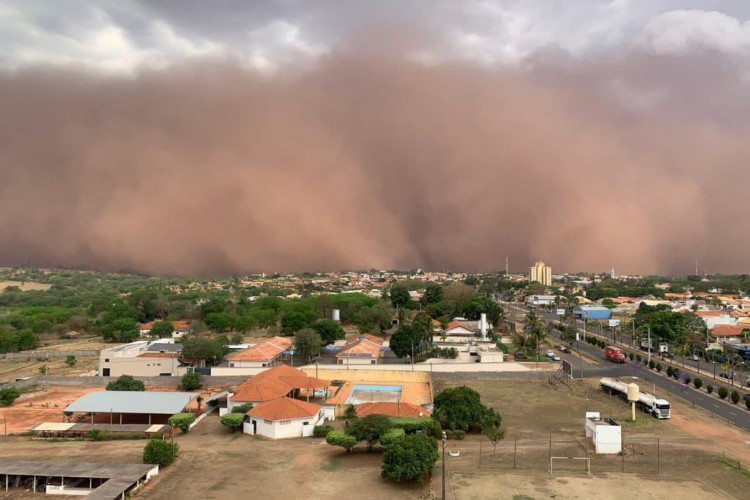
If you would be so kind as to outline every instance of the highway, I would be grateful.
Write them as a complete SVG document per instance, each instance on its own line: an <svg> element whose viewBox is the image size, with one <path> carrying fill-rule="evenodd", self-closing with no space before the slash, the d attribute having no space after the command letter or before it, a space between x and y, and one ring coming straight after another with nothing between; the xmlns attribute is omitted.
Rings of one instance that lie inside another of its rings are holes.
<svg viewBox="0 0 750 500"><path fill-rule="evenodd" d="M631 376L640 378L646 382L641 384L643 392L656 392L657 396L668 400L674 397L678 397L713 414L746 431L750 431L750 412L746 408L742 400L736 405L729 402L723 401L714 395L709 395L704 391L698 391L680 381L661 375L647 368L641 363L628 361L620 365L604 359L603 350L580 340L572 346L573 351L579 351L594 359L599 360L601 364L594 364L583 362L573 354L562 354L563 358L571 362L574 369L574 376L579 378L583 369L583 377L622 377ZM701 376L705 383L710 383L718 388L723 385L730 389L729 384L712 380L712 372L704 372ZM509 309L516 315L524 315L529 311L521 306L508 304ZM548 314L539 314L547 321L558 320L554 313ZM624 351L644 355L643 351L623 346ZM552 338L559 341L559 331L552 329ZM582 324L579 330L583 334Z"/></svg>

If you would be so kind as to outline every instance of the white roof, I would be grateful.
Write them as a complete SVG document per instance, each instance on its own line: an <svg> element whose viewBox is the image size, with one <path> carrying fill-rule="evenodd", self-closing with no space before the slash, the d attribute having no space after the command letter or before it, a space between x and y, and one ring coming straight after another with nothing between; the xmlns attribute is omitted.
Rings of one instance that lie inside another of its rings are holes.
<svg viewBox="0 0 750 500"><path fill-rule="evenodd" d="M172 415L180 412L199 394L184 392L154 392L132 391L99 391L87 394L78 399L66 408L65 412L106 413L143 414L161 414Z"/></svg>

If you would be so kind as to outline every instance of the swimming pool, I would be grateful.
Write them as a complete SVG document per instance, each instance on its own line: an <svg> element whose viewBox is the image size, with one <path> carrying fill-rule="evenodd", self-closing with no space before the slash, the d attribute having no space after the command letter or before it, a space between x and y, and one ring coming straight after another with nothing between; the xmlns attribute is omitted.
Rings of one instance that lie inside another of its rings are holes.
<svg viewBox="0 0 750 500"><path fill-rule="evenodd" d="M401 400L402 386L383 385L357 384L353 388L347 402L351 404L358 404L366 402L398 402Z"/></svg>

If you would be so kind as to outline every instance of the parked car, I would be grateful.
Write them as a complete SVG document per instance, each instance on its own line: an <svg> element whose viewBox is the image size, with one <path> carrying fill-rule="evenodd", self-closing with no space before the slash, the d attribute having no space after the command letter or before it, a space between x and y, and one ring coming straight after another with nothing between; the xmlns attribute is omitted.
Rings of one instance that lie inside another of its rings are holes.
<svg viewBox="0 0 750 500"><path fill-rule="evenodd" d="M690 359L693 361L699 361L700 359L700 358L697 354L693 354Z"/></svg>
<svg viewBox="0 0 750 500"><path fill-rule="evenodd" d="M561 360L560 356L557 355L553 353L549 358L554 361L559 361Z"/></svg>
<svg viewBox="0 0 750 500"><path fill-rule="evenodd" d="M528 358L528 356L522 353L518 352L514 354L514 359L517 360L527 360Z"/></svg>
<svg viewBox="0 0 750 500"><path fill-rule="evenodd" d="M720 372L719 376L722 378L727 378L725 379L733 380L733 375L732 373L724 372Z"/></svg>

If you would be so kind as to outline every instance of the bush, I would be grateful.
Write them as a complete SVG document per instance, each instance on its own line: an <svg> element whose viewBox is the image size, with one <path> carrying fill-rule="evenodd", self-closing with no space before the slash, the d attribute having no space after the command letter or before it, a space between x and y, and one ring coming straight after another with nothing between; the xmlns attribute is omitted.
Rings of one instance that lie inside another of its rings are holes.
<svg viewBox="0 0 750 500"><path fill-rule="evenodd" d="M191 391L196 390L202 387L203 380L203 376L199 373L195 372L190 372L183 375L182 377L180 386L183 391Z"/></svg>
<svg viewBox="0 0 750 500"><path fill-rule="evenodd" d="M68 355L65 359L65 364L70 367L74 366L77 362L76 356L72 355Z"/></svg>
<svg viewBox="0 0 750 500"><path fill-rule="evenodd" d="M698 378L693 379L693 383L696 389L700 389L703 385L703 383L702 379Z"/></svg>
<svg viewBox="0 0 750 500"><path fill-rule="evenodd" d="M246 414L249 411L253 408L253 404L251 403L245 403L243 404L234 406L231 411L230 413Z"/></svg>
<svg viewBox="0 0 750 500"><path fill-rule="evenodd" d="M5 406L11 406L15 401L22 394L18 388L12 386L0 389L0 402Z"/></svg>
<svg viewBox="0 0 750 500"><path fill-rule="evenodd" d="M326 436L326 442L330 445L335 446L339 446L345 448L347 452L350 452L353 447L357 444L357 438L348 434L343 431L337 431L335 430L330 432Z"/></svg>
<svg viewBox="0 0 750 500"><path fill-rule="evenodd" d="M642 358L640 354L636 354L636 359L639 363L640 362L642 361Z"/></svg>
<svg viewBox="0 0 750 500"><path fill-rule="evenodd" d="M712 394L714 390L714 387L710 384L708 384L706 388L708 394Z"/></svg>
<svg viewBox="0 0 750 500"><path fill-rule="evenodd" d="M689 385L692 379L691 378L689 375L686 375L683 380L683 382L687 385Z"/></svg>
<svg viewBox="0 0 750 500"><path fill-rule="evenodd" d="M733 390L730 397L732 402L732 403L736 405L739 402L740 398L740 394L735 390Z"/></svg>
<svg viewBox="0 0 750 500"><path fill-rule="evenodd" d="M179 429L184 433L189 432L191 424L197 419L193 413L179 413L174 415L169 418L169 424Z"/></svg>
<svg viewBox="0 0 750 500"><path fill-rule="evenodd" d="M176 444L173 449L169 442L158 439L153 439L144 447L143 454L143 462L147 464L156 464L162 467L172 464L176 455L180 449Z"/></svg>
<svg viewBox="0 0 750 500"><path fill-rule="evenodd" d="M408 480L417 480L422 481L431 471L439 457L437 441L430 437L422 435L408 435L392 443L385 451L381 471L381 476L398 482Z"/></svg>
<svg viewBox="0 0 750 500"><path fill-rule="evenodd" d="M398 439L403 438L406 434L403 429L397 428L393 428L386 432L380 439L380 444L386 448Z"/></svg>
<svg viewBox="0 0 750 500"><path fill-rule="evenodd" d="M393 427L403 429L408 434L412 434L421 431L426 434L431 435L437 438L441 436L442 429L439 422L433 418L413 417L391 417L390 420L393 426Z"/></svg>
<svg viewBox="0 0 750 500"><path fill-rule="evenodd" d="M674 368L672 373L672 377L676 380L679 379L680 375L680 371L678 368Z"/></svg>
<svg viewBox="0 0 750 500"><path fill-rule="evenodd" d="M745 402L746 406L748 409L749 411L750 409L750 398L745 398Z"/></svg>
<svg viewBox="0 0 750 500"><path fill-rule="evenodd" d="M648 362L648 364L649 368L653 370L657 364L652 360Z"/></svg>
<svg viewBox="0 0 750 500"><path fill-rule="evenodd" d="M454 439L454 431L450 429L447 429L442 432L445 434L447 439Z"/></svg>
<svg viewBox="0 0 750 500"><path fill-rule="evenodd" d="M663 367L659 362L658 364L657 362L656 367L657 372L661 373L663 369Z"/></svg>
<svg viewBox="0 0 750 500"><path fill-rule="evenodd" d="M465 437L465 431L458 429L460 430L455 430L453 434L454 434L454 438L457 440L463 440Z"/></svg>
<svg viewBox="0 0 750 500"><path fill-rule="evenodd" d="M143 382L139 380L136 380L133 376L129 375L122 375L115 380L111 382L106 386L106 390L111 391L145 391L145 386Z"/></svg>
<svg viewBox="0 0 750 500"><path fill-rule="evenodd" d="M313 432L313 436L317 438L322 438L326 437L328 433L334 430L333 426L326 424L322 425L314 426Z"/></svg>
<svg viewBox="0 0 750 500"><path fill-rule="evenodd" d="M98 441L103 440L103 436L100 430L94 429L90 431L89 431L87 436L89 440Z"/></svg>
<svg viewBox="0 0 750 500"><path fill-rule="evenodd" d="M345 418L347 419L356 418L357 414L356 413L356 409L355 405L351 404L349 404L346 409L345 412Z"/></svg>
<svg viewBox="0 0 750 500"><path fill-rule="evenodd" d="M225 426L230 428L234 433L241 428L243 424L245 419L245 415L241 413L236 413L232 412L225 415L220 418L220 423Z"/></svg>
<svg viewBox="0 0 750 500"><path fill-rule="evenodd" d="M629 353L629 355L628 356L631 361L634 359L634 355L633 353Z"/></svg>
<svg viewBox="0 0 750 500"><path fill-rule="evenodd" d="M725 387L721 387L718 391L718 394L721 399L725 399L727 396L729 392Z"/></svg>
<svg viewBox="0 0 750 500"><path fill-rule="evenodd" d="M668 366L666 372L667 376L670 377L672 376L674 370L672 366Z"/></svg>

